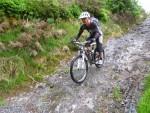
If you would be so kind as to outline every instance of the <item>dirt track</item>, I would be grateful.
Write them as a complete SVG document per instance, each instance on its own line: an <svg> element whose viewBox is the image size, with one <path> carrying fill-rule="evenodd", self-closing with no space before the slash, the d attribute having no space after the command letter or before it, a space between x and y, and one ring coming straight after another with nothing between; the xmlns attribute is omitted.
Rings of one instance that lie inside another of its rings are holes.
<svg viewBox="0 0 150 113"><path fill-rule="evenodd" d="M60 72L53 77L49 77L45 79L46 83L40 83L43 84L38 86L40 87L35 87L32 92L21 94L15 97L8 98L8 104L0 108L0 113L136 113L135 107L139 97L142 87L142 81L144 77L150 70L150 18L124 36L119 39L112 39L107 42L105 50L106 52L106 61L104 67L98 70L95 66L91 66L89 72L88 77L85 82L81 85L76 84L72 81L68 72ZM117 96L113 93L119 88L120 96ZM68 65L64 70L68 70Z"/></svg>

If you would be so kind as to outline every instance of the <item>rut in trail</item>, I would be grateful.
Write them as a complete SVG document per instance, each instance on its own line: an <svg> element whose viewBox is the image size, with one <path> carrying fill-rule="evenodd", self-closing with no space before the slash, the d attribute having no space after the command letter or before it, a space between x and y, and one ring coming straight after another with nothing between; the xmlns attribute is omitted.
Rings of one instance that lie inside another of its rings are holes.
<svg viewBox="0 0 150 113"><path fill-rule="evenodd" d="M8 98L5 106L0 107L0 113L136 113L135 107L142 88L142 82L143 78L150 70L150 19L146 19L142 24L138 26L127 34L119 39L115 39L109 40L107 44L105 49L106 55L106 61L104 67L98 70L94 65L90 67L88 77L82 85L78 85L73 82L70 77L69 72L65 71L65 72L61 71L53 76L45 78L46 84L45 82L40 86L35 88L30 92L21 94L15 97ZM119 97L115 97L114 91L118 88L121 93ZM69 69L69 65L65 65L65 69Z"/></svg>

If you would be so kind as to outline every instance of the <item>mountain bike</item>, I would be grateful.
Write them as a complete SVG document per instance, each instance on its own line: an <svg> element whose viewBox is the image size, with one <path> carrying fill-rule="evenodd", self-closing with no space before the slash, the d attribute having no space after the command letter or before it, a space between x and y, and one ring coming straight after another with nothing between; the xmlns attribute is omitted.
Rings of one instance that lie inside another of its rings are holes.
<svg viewBox="0 0 150 113"><path fill-rule="evenodd" d="M103 52L100 53L96 48L96 44L95 42L89 45L88 47L86 46L87 42L88 41L82 42L75 41L73 42L78 48L78 55L74 57L72 61L71 60L70 68L70 72L71 78L74 82L79 84L83 82L86 78L88 73L88 66L89 68L88 64L92 65L93 63L97 68L101 68L102 67L104 63L105 55L104 49L103 48ZM101 63L98 62L101 61Z"/></svg>

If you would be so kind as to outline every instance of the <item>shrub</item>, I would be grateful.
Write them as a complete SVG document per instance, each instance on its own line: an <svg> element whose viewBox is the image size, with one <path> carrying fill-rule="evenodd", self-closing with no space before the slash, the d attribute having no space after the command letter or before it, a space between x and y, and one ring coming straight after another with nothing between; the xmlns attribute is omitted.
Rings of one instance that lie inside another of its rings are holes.
<svg viewBox="0 0 150 113"><path fill-rule="evenodd" d="M85 11L89 11L92 15L93 16L94 16L103 21L104 22L108 21L109 17L109 11L106 7L106 1L104 0L98 1L100 0L94 0L94 2L90 0L86 1L86 0L81 1L83 2L79 2L79 5L81 9Z"/></svg>
<svg viewBox="0 0 150 113"><path fill-rule="evenodd" d="M52 18L48 18L47 20L48 24L50 24L54 23L54 19Z"/></svg>
<svg viewBox="0 0 150 113"><path fill-rule="evenodd" d="M0 3L0 9L2 9L4 11L7 16L16 16L16 17L20 15L23 15L26 9L26 5L24 1L25 0L12 0L14 1L10 0L1 0Z"/></svg>
<svg viewBox="0 0 150 113"><path fill-rule="evenodd" d="M37 1L31 0L33 1L28 1L27 4L27 10L28 8L27 14L28 12L27 16L38 18L46 19L49 18L53 18L55 19L59 17L59 7L51 2L52 0L45 1L41 0Z"/></svg>
<svg viewBox="0 0 150 113"><path fill-rule="evenodd" d="M69 8L61 7L60 10L59 14L60 12L60 18L64 19L68 19L72 17L72 15L70 11L67 9Z"/></svg>
<svg viewBox="0 0 150 113"><path fill-rule="evenodd" d="M109 19L109 11L106 9L102 8L99 12L98 14L98 18L104 22L107 22Z"/></svg>
<svg viewBox="0 0 150 113"><path fill-rule="evenodd" d="M80 16L81 11L80 7L78 5L74 4L72 4L69 8L69 10L73 16L73 17L78 18L79 14Z"/></svg>
<svg viewBox="0 0 150 113"><path fill-rule="evenodd" d="M124 13L130 13L134 16L138 16L140 14L141 8L138 4L139 3L135 0L107 0L107 3L108 7L112 12L113 13L123 14Z"/></svg>
<svg viewBox="0 0 150 113"><path fill-rule="evenodd" d="M112 12L113 14L117 13L119 15L123 15L125 14L133 16L131 17L139 16L141 13L141 8L138 4L136 0L86 0L78 1L80 0L75 0L75 2L66 4L60 4L60 1L58 0L1 0L0 3L0 9L1 9L0 13L4 11L7 16L14 16L18 18L30 18L28 19L36 18L40 18L45 20L48 18L52 18L55 20L59 18L66 19L75 17L76 18L78 17L82 9L84 11L88 11L92 14L100 19L105 22L107 21L109 16L109 12Z"/></svg>

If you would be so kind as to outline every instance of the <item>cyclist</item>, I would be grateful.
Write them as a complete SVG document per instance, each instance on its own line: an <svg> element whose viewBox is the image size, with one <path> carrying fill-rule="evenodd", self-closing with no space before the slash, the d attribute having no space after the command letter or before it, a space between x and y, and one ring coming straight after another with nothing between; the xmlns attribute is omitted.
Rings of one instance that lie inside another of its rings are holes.
<svg viewBox="0 0 150 113"><path fill-rule="evenodd" d="M96 17L91 17L89 12L85 11L84 13L83 11L79 17L80 20L81 18L82 24L80 27L80 29L75 39L77 41L80 37L84 30L87 30L88 31L90 35L89 36L86 40L88 42L87 45L89 45L95 41L96 41L96 48L98 52L102 53L103 51L102 42L103 44L103 34L98 23L98 19L94 18ZM95 63L102 64L102 56L101 56L101 60L98 62ZM99 54L101 55L102 55L103 54Z"/></svg>

